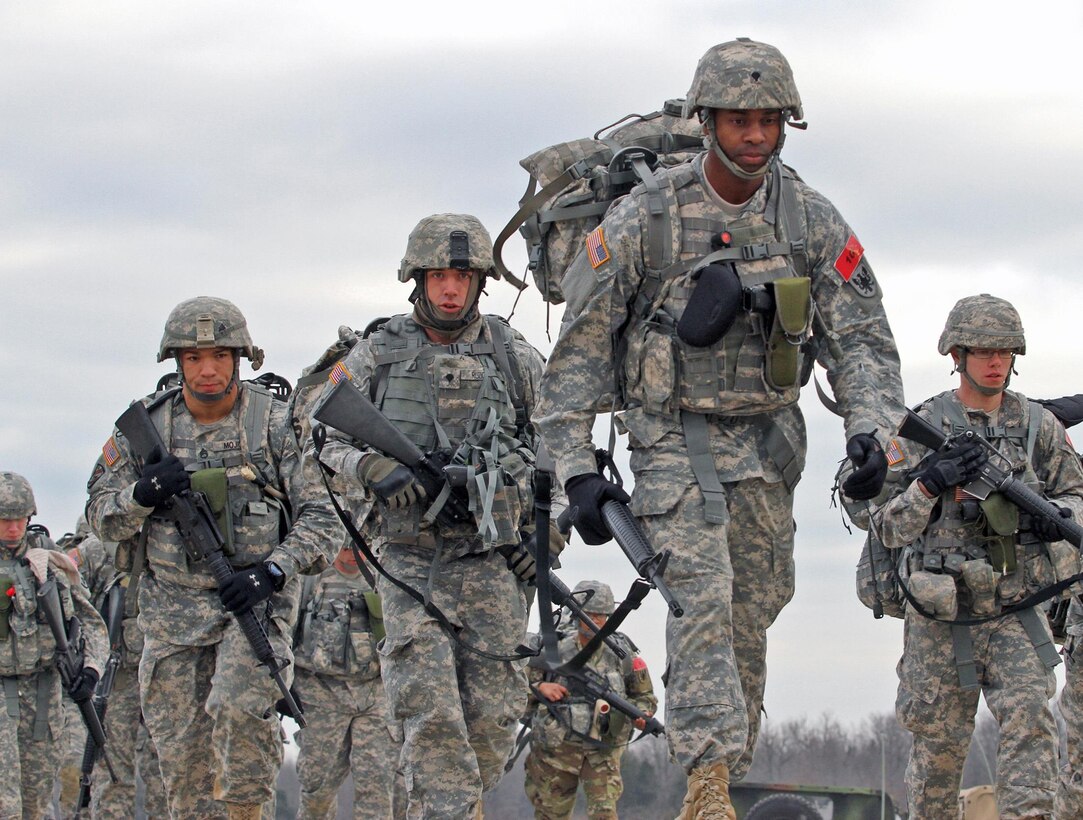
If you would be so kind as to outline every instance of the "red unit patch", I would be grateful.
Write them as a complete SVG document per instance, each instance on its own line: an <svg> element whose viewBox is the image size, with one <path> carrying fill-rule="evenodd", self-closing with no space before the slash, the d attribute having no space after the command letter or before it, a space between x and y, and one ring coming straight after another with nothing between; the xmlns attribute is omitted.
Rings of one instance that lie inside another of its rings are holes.
<svg viewBox="0 0 1083 820"><path fill-rule="evenodd" d="M851 235L848 240L843 250L835 261L834 266L845 281L849 280L863 256L863 247L858 240L855 235Z"/></svg>

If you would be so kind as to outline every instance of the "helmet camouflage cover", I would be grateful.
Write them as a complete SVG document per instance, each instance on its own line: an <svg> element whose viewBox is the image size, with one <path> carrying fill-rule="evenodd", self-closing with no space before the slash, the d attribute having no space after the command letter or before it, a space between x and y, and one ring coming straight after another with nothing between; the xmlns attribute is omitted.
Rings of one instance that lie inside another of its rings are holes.
<svg viewBox="0 0 1083 820"><path fill-rule="evenodd" d="M419 272L431 269L453 269L478 271L499 279L494 263L491 237L479 220L471 215L445 213L433 215L423 218L410 233L405 254L398 273L399 281L408 282Z"/></svg>
<svg viewBox="0 0 1083 820"><path fill-rule="evenodd" d="M938 343L938 350L941 355L947 355L953 347L966 348L980 348L1012 350L1019 354L1025 354L1026 348L1024 331L1020 316L1014 306L1006 300L987 294L981 294L960 299L951 310Z"/></svg>
<svg viewBox="0 0 1083 820"><path fill-rule="evenodd" d="M603 582L592 580L583 580L576 585L573 592L585 612L596 614L611 615L615 609L615 601L611 588ZM584 602L581 594L589 591L594 593Z"/></svg>
<svg viewBox="0 0 1083 820"><path fill-rule="evenodd" d="M258 370L262 364L264 356L263 351L254 345L248 330L246 319L237 306L226 299L216 297L200 296L185 301L175 306L167 319L158 354L157 361L161 362L183 349L223 347L237 349L251 362L253 370Z"/></svg>
<svg viewBox="0 0 1083 820"><path fill-rule="evenodd" d="M19 519L28 518L36 513L36 504L31 486L25 477L13 472L0 472L0 519Z"/></svg>
<svg viewBox="0 0 1083 820"><path fill-rule="evenodd" d="M746 38L739 39L712 46L699 61L684 107L685 117L691 117L701 109L730 109L734 110L777 109L787 112L788 118L803 120L803 113L801 101L789 63L776 47Z"/></svg>

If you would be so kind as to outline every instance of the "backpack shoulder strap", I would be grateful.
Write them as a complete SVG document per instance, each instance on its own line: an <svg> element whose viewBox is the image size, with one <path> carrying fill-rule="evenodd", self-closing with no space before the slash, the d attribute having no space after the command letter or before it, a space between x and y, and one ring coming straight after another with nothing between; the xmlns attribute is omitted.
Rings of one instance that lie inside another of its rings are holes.
<svg viewBox="0 0 1083 820"><path fill-rule="evenodd" d="M493 354L499 368L505 377L516 414L516 427L518 432L524 430L528 422L524 396L525 392L523 378L517 361L512 354L512 345L510 327L501 316L486 314L484 318L493 347Z"/></svg>

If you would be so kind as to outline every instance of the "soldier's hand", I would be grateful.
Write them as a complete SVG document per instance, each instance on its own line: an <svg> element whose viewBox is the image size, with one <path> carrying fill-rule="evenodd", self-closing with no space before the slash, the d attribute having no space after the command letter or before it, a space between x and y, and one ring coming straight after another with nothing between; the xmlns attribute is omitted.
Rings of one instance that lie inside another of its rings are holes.
<svg viewBox="0 0 1083 820"><path fill-rule="evenodd" d="M869 500L876 497L882 488L887 475L888 466L886 457L874 434L860 433L850 437L846 446L846 453L856 469L843 482L842 488L845 495L854 500L861 501Z"/></svg>
<svg viewBox="0 0 1083 820"><path fill-rule="evenodd" d="M931 497L937 497L949 488L967 483L977 477L988 459L984 447L975 439L963 439L950 442L945 448L930 455L921 470L916 476Z"/></svg>
<svg viewBox="0 0 1083 820"><path fill-rule="evenodd" d="M71 690L69 694L72 700L77 704L82 704L88 701L93 696L99 680L99 674L95 669L88 667L84 667L79 676L73 683Z"/></svg>
<svg viewBox="0 0 1083 820"><path fill-rule="evenodd" d="M221 585L218 591L221 602L226 609L235 614L247 611L273 595L275 591L275 582L267 563L263 563L237 571Z"/></svg>
<svg viewBox="0 0 1083 820"><path fill-rule="evenodd" d="M274 707L276 712L283 717L297 718L302 716L294 714L292 709L284 697L277 700ZM303 714L305 710L305 705L295 683L289 687L289 692L292 696L299 710Z"/></svg>
<svg viewBox="0 0 1083 820"><path fill-rule="evenodd" d="M553 702L561 700L569 694L568 689L561 684L554 682L542 682L537 685L538 692L548 701Z"/></svg>
<svg viewBox="0 0 1083 820"><path fill-rule="evenodd" d="M177 493L190 489L190 476L178 458L171 453L163 454L161 448L156 446L148 457L140 477L133 488L133 498L141 507L156 507Z"/></svg>
<svg viewBox="0 0 1083 820"><path fill-rule="evenodd" d="M602 517L601 508L605 501L612 500L627 504L631 500L629 495L619 486L597 473L588 473L574 476L567 481L565 486L569 507L575 510L572 517L574 526L587 545L597 545L605 543L612 537Z"/></svg>
<svg viewBox="0 0 1083 820"><path fill-rule="evenodd" d="M1043 517L1032 516L1031 523L1031 531L1043 541L1049 543L1062 540L1064 537L1056 526L1056 523ZM1072 509L1057 506L1057 511L1060 518L1069 521L1073 519Z"/></svg>
<svg viewBox="0 0 1083 820"><path fill-rule="evenodd" d="M358 466L358 477L360 482L385 502L392 509L404 508L426 497L425 491L410 469L396 460L379 454L371 453L363 457Z"/></svg>
<svg viewBox="0 0 1083 820"><path fill-rule="evenodd" d="M500 548L509 569L513 572L520 583L534 585L536 581L536 562L533 552L531 540L529 539L517 544L510 544Z"/></svg>

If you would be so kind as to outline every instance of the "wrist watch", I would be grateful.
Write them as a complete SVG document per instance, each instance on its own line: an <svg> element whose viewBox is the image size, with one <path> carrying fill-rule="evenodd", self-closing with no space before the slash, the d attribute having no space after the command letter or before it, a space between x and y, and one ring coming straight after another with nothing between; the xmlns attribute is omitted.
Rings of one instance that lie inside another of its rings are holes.
<svg viewBox="0 0 1083 820"><path fill-rule="evenodd" d="M282 569L274 562L266 562L267 571L271 578L276 592L282 590L286 581L286 576Z"/></svg>

